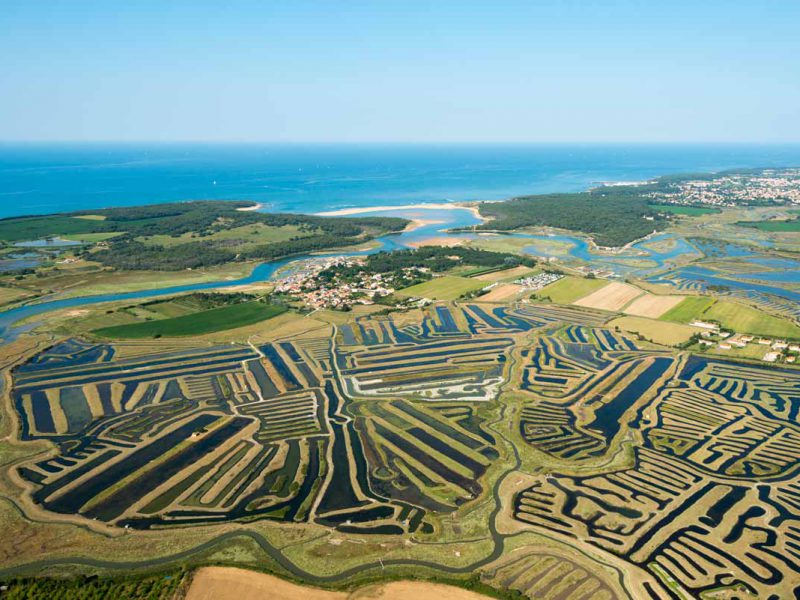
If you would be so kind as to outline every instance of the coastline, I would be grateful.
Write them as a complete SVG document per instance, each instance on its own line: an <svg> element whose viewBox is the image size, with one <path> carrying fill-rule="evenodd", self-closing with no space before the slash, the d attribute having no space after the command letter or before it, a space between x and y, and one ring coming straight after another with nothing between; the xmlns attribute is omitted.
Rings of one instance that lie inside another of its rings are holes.
<svg viewBox="0 0 800 600"><path fill-rule="evenodd" d="M254 211L258 211L265 207L262 203L260 203L256 202L254 205L246 207L242 207L235 209L238 211L247 212Z"/></svg>
<svg viewBox="0 0 800 600"><path fill-rule="evenodd" d="M486 220L480 214L478 208L473 204L448 202L442 203L414 204L393 206L391 205L383 205L364 207L353 207L315 213L316 216L334 217L345 216L349 216L371 212L386 211L428 209L433 210L437 209L452 210L458 209L471 211L480 221Z"/></svg>

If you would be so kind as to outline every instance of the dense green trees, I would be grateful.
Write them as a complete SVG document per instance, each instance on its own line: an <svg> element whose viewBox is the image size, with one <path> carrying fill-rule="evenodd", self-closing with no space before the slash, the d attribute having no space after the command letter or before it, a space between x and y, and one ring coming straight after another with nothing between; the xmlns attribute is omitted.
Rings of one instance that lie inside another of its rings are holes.
<svg viewBox="0 0 800 600"><path fill-rule="evenodd" d="M589 192L566 194L552 194L518 197L506 202L483 203L478 207L482 215L493 219L480 225L477 229L507 231L524 227L541 226L556 227L589 234L600 246L621 246L666 226L668 220L648 204L647 198L627 187L614 188L598 188Z"/></svg>
<svg viewBox="0 0 800 600"><path fill-rule="evenodd" d="M296 214L278 214L237 210L249 206L253 202L197 201L144 206L124 207L36 217L22 217L0 220L0 241L12 242L71 234L111 232L120 234L103 243L101 250L85 249L84 257L118 269L137 270L176 270L223 264L236 260L269 260L291 255L360 243L380 234L402 230L409 221L392 217L335 218ZM292 239L261 244L238 252L230 249L230 240L205 239L166 246L141 241L151 236L162 235L177 237L189 233L205 236L255 223L274 227L295 226L301 234Z"/></svg>
<svg viewBox="0 0 800 600"><path fill-rule="evenodd" d="M30 578L6 580L0 583L9 588L0 595L4 600L98 600L115 599L138 600L172 600L185 577L184 571L177 572L142 576L120 577L78 577L66 579L56 578Z"/></svg>

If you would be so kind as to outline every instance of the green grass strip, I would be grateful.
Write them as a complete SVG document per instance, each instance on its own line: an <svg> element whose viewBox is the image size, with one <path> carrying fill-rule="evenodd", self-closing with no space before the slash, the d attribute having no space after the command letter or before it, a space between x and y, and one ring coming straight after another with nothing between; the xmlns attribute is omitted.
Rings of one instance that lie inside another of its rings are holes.
<svg viewBox="0 0 800 600"><path fill-rule="evenodd" d="M93 333L103 337L118 339L137 339L159 337L174 337L199 335L246 326L274 317L286 311L285 307L255 302L247 302L198 312L173 318L107 327L94 330Z"/></svg>

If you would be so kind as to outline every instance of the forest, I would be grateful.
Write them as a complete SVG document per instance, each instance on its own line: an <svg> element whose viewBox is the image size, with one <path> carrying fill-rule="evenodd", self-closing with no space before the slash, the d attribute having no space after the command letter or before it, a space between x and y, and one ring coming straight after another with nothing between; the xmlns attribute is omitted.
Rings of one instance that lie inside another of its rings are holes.
<svg viewBox="0 0 800 600"><path fill-rule="evenodd" d="M480 230L491 230L508 231L526 227L554 227L588 234L600 246L621 246L666 227L668 220L665 216L648 204L648 200L635 188L626 186L617 188L597 188L583 193L549 194L517 197L505 202L480 203L479 208L481 215L491 219L476 227Z"/></svg>
<svg viewBox="0 0 800 600"><path fill-rule="evenodd" d="M251 206L253 202L231 201L195 201L145 206L126 207L41 216L0 219L0 241L10 243L68 235L73 236L103 233L117 233L97 246L87 245L82 251L82 258L99 262L106 266L127 270L178 270L223 264L237 260L268 260L296 254L361 243L381 234L403 230L409 221L401 218L383 217L333 218L298 214L267 213L239 210ZM237 247L236 231L253 225L274 228L292 227L298 233L289 239ZM150 242L148 238L160 236L169 240L187 235L191 238L168 244Z"/></svg>

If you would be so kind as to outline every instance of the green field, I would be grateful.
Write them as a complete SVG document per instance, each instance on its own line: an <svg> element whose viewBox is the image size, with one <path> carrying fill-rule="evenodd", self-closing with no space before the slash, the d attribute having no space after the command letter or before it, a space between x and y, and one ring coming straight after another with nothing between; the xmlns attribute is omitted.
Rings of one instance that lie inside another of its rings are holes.
<svg viewBox="0 0 800 600"><path fill-rule="evenodd" d="M794 218L796 219L780 220L750 221L741 221L736 223L737 225L745 227L754 228L762 231L773 232L800 232L800 218Z"/></svg>
<svg viewBox="0 0 800 600"><path fill-rule="evenodd" d="M549 297L552 302L563 304L569 304L607 285L608 281L601 279L582 278L571 276L567 276L541 289L537 294L540 297Z"/></svg>
<svg viewBox="0 0 800 600"><path fill-rule="evenodd" d="M665 212L677 215L690 216L698 216L719 213L720 209L695 206L691 206L668 204L655 204L650 206L661 212Z"/></svg>
<svg viewBox="0 0 800 600"><path fill-rule="evenodd" d="M411 297L422 297L440 300L450 300L455 299L468 292L480 289L486 286L486 282L478 281L461 277L453 276L442 276L398 291L396 295Z"/></svg>
<svg viewBox="0 0 800 600"><path fill-rule="evenodd" d="M296 238L310 236L320 232L313 230L303 229L295 225L273 226L256 223L228 229L223 229L208 235L201 235L191 232L176 236L164 234L136 238L149 246L163 246L167 248L191 242L208 242L225 243L226 247L242 249L249 249L264 244L283 242Z"/></svg>
<svg viewBox="0 0 800 600"><path fill-rule="evenodd" d="M704 311L715 302L713 298L705 296L689 296L661 316L659 320L683 323L687 323L702 316Z"/></svg>
<svg viewBox="0 0 800 600"><path fill-rule="evenodd" d="M722 300L713 304L704 314L704 318L718 321L722 326L738 332L783 338L800 338L800 327L786 319L770 315L751 307L734 302Z"/></svg>
<svg viewBox="0 0 800 600"><path fill-rule="evenodd" d="M172 337L200 335L246 326L274 317L286 311L284 307L254 302L245 302L172 318L121 325L97 329L92 332L103 337L119 339L134 339L158 337Z"/></svg>

